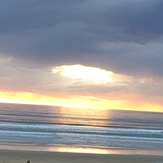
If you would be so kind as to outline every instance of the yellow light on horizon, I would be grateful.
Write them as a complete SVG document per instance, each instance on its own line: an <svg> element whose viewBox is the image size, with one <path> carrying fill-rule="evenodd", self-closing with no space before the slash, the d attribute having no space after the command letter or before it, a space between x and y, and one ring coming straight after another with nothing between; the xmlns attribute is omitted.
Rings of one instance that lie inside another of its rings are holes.
<svg viewBox="0 0 163 163"><path fill-rule="evenodd" d="M113 78L112 77L113 72L98 68L94 67L90 67L81 65L62 65L64 66L55 67L52 69L52 73L59 73L63 76L68 77L75 79L80 79L86 81L97 83L101 83L114 82Z"/></svg>
<svg viewBox="0 0 163 163"><path fill-rule="evenodd" d="M123 100L119 99L115 100L110 99L106 99L90 96L70 96L66 98L67 97L57 97L41 95L36 94L27 92L18 92L14 93L6 92L0 92L0 102L10 103L29 104L46 105L57 106L84 109L102 109L106 110L110 109L127 110L147 111L158 112L163 112L163 106L158 104L146 103L142 102L138 104L139 100L138 103L135 99L135 101L129 100Z"/></svg>

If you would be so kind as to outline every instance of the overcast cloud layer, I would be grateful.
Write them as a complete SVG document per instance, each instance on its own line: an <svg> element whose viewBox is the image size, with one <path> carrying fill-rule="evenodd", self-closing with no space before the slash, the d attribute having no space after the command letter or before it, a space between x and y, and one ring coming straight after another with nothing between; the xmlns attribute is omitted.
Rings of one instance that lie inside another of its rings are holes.
<svg viewBox="0 0 163 163"><path fill-rule="evenodd" d="M125 94L138 94L150 97L160 97L159 102L162 105L163 87L162 83L163 79L163 22L163 0L2 0L0 3L0 87L1 91L5 90L16 91L29 91L37 93L52 94L60 93L66 94L66 92L76 95L80 94L87 95L100 95L104 97L113 97L108 95L111 93L123 92ZM76 80L69 80L56 74L51 74L51 69L56 66L66 65L64 64L82 64L86 66L90 66L99 67L109 71L124 75L123 81L115 84L110 84L98 85Z"/></svg>
<svg viewBox="0 0 163 163"><path fill-rule="evenodd" d="M163 27L163 23L162 19L163 15L163 0L156 0L105 0L38 0L6 0L0 2L0 53L6 56L12 56L17 62L24 61L32 66L52 66L64 64L74 64L78 63L91 66L98 66L119 73L135 75L163 75L163 57L162 53L163 49L162 43Z"/></svg>

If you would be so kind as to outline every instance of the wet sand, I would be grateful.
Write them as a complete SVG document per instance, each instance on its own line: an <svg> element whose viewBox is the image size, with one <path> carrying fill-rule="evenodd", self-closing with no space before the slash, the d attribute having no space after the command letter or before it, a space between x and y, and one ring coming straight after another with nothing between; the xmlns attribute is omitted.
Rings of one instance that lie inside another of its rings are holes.
<svg viewBox="0 0 163 163"><path fill-rule="evenodd" d="M114 155L108 154L110 155L102 154L84 154L70 153L48 152L44 152L20 151L11 151L7 150L9 151L0 151L0 163L28 163L26 162L35 163L163 163L163 156L150 156L132 155Z"/></svg>

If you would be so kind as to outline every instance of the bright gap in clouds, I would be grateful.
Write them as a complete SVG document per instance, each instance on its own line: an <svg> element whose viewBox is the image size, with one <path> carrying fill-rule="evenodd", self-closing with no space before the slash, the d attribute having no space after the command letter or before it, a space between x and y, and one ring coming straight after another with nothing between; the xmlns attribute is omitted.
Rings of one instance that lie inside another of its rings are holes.
<svg viewBox="0 0 163 163"><path fill-rule="evenodd" d="M81 65L64 65L56 67L55 66L52 70L52 73L58 73L62 75L62 76L69 77L74 79L78 79L91 82L97 83L101 83L114 82L112 76L113 73L111 71L107 71L99 68L94 67L90 67Z"/></svg>

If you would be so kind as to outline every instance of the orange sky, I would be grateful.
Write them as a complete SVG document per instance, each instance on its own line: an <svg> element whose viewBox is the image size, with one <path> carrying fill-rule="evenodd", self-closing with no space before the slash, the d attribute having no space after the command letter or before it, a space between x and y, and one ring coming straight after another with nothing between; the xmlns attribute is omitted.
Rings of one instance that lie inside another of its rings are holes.
<svg viewBox="0 0 163 163"><path fill-rule="evenodd" d="M49 1L46 4L44 1L36 2L25 0L20 3L13 3L13 1L3 1L0 6L0 22L1 20L0 32L0 102L27 103L66 106L70 107L112 109L123 109L147 111L158 111L163 112L163 48L162 44L163 40L163 34L162 11L163 1L145 0L130 1L128 0L119 1L109 0L77 0L72 2L66 1Z"/></svg>
<svg viewBox="0 0 163 163"><path fill-rule="evenodd" d="M71 107L86 109L117 109L130 110L149 111L154 111L161 112L163 111L163 107L160 105L153 103L144 102L137 100L116 100L110 99L112 100L106 99L90 96L74 96L66 98L64 97L56 97L40 95L32 93L22 92L10 93L12 92L0 92L0 102L13 103L33 104L50 105L60 106Z"/></svg>
<svg viewBox="0 0 163 163"><path fill-rule="evenodd" d="M162 97L153 97L147 94L142 94L131 89L134 89L133 84L138 86L144 84L144 82L148 82L148 80L139 79L128 76L117 74L96 68L79 65L69 65L68 67L64 66L53 68L51 74L53 76L63 76L65 83L68 83L68 86L64 86L64 82L57 85L60 88L58 92L50 92L43 91L38 93L30 91L0 91L0 102L15 103L24 103L48 105L53 105L71 107L81 108L88 109L119 109L130 110L151 111L155 111L162 112L163 108L161 102ZM72 89L68 90L69 85L72 86L72 82L77 83ZM106 88L108 91L104 92ZM64 87L64 89L61 88Z"/></svg>

